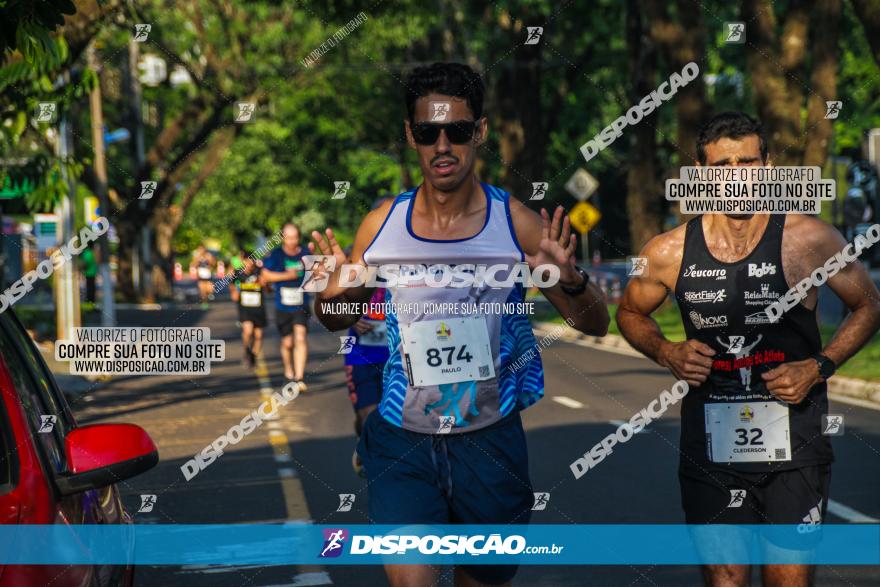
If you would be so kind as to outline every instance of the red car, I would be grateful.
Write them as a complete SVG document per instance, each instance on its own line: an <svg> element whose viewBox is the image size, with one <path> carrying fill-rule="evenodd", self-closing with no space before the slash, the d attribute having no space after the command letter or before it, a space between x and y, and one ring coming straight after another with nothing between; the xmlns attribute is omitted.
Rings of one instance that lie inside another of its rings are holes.
<svg viewBox="0 0 880 587"><path fill-rule="evenodd" d="M149 435L138 426L127 424L102 424L78 426L64 397L31 339L11 310L0 313L0 463L0 524L129 524L132 520L123 507L119 493L113 484L139 474L155 466L158 461L158 452ZM45 566L4 565L0 561L0 587L25 587L47 585L62 587L132 584L133 568L124 566Z"/></svg>

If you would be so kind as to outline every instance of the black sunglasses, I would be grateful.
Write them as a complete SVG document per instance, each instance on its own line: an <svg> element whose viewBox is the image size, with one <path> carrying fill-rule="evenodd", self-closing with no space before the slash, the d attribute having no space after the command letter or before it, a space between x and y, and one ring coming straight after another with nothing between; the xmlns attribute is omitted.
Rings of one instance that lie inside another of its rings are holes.
<svg viewBox="0 0 880 587"><path fill-rule="evenodd" d="M414 141L418 144L423 145L432 145L436 143L439 138L441 130L445 131L446 136L450 143L457 144L464 144L469 142L473 138L477 125L476 121L469 121L465 120L442 124L425 122L417 123L411 125L411 130Z"/></svg>

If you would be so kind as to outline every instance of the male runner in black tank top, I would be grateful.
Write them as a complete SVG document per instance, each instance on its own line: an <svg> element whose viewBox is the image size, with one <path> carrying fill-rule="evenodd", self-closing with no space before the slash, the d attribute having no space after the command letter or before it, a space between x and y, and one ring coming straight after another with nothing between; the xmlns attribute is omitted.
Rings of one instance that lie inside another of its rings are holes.
<svg viewBox="0 0 880 587"><path fill-rule="evenodd" d="M647 258L647 270L629 283L617 315L619 329L633 346L691 385L683 402L679 474L686 521L690 524L805 524L814 529L825 517L833 455L828 437L821 434L822 415L829 411L825 378L860 349L880 327L880 295L861 263L850 263L827 283L852 312L823 349L816 319L817 291L811 287L806 298L772 324L763 310L846 245L838 231L818 218L800 215L713 215L703 215L651 240L639 255ZM700 165L768 165L766 141L759 123L742 113L720 113L702 128L696 148ZM674 344L666 339L651 316L672 291L676 297L688 340ZM769 565L762 568L764 585L810 585L813 571L808 565ZM706 585L749 585L750 570L748 565L708 565L703 568Z"/></svg>

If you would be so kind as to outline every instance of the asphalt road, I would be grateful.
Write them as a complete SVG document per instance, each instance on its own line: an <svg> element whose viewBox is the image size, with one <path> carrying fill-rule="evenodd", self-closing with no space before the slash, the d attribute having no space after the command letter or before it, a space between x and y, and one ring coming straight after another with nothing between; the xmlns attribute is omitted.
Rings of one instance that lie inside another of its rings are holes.
<svg viewBox="0 0 880 587"><path fill-rule="evenodd" d="M311 390L281 410L280 419L263 425L188 483L180 473L180 465L262 402L261 388L277 390L283 385L277 333L270 322L265 348L267 371L261 375L240 366L241 349L233 304L219 301L205 312L192 305L174 310L120 312L121 325L210 326L213 338L226 339L226 361L213 366L211 376L192 379L184 376L121 377L75 401L74 410L80 422L126 421L143 425L158 445L162 461L154 470L120 485L127 508L136 513L142 493L158 495L153 512L133 514L137 523L229 523L298 521L339 525L367 523L365 482L354 475L350 462L355 443L352 410L345 390L341 356L335 355L339 339L312 320L307 378ZM529 443L530 472L535 490L551 493L547 510L533 512L532 523L683 523L677 480L678 409L673 409L579 480L574 479L568 465L673 383L673 378L649 361L558 341L543 351L546 380L546 398L522 414ZM846 434L833 440L837 459L833 474L831 523L880 520L880 433L877 410L833 401L831 411L846 415ZM137 586L209 586L387 585L379 566L351 566L189 567L139 567ZM674 586L702 584L696 568L671 566L604 567L523 567L513 584L524 586ZM864 586L877 584L878 567L821 567L818 585ZM357 495L351 512L336 512L341 492ZM444 574L444 585L451 585L450 573Z"/></svg>

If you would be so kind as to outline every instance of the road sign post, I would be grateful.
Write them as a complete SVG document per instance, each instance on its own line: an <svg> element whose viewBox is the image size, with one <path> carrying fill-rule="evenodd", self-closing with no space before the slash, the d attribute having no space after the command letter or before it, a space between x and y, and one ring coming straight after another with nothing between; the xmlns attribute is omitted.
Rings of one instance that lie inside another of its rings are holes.
<svg viewBox="0 0 880 587"><path fill-rule="evenodd" d="M581 234L582 251L583 261L586 263L589 259L589 247L587 234L600 220L602 215L596 207L586 202L578 202L569 213L569 217L572 227Z"/></svg>

